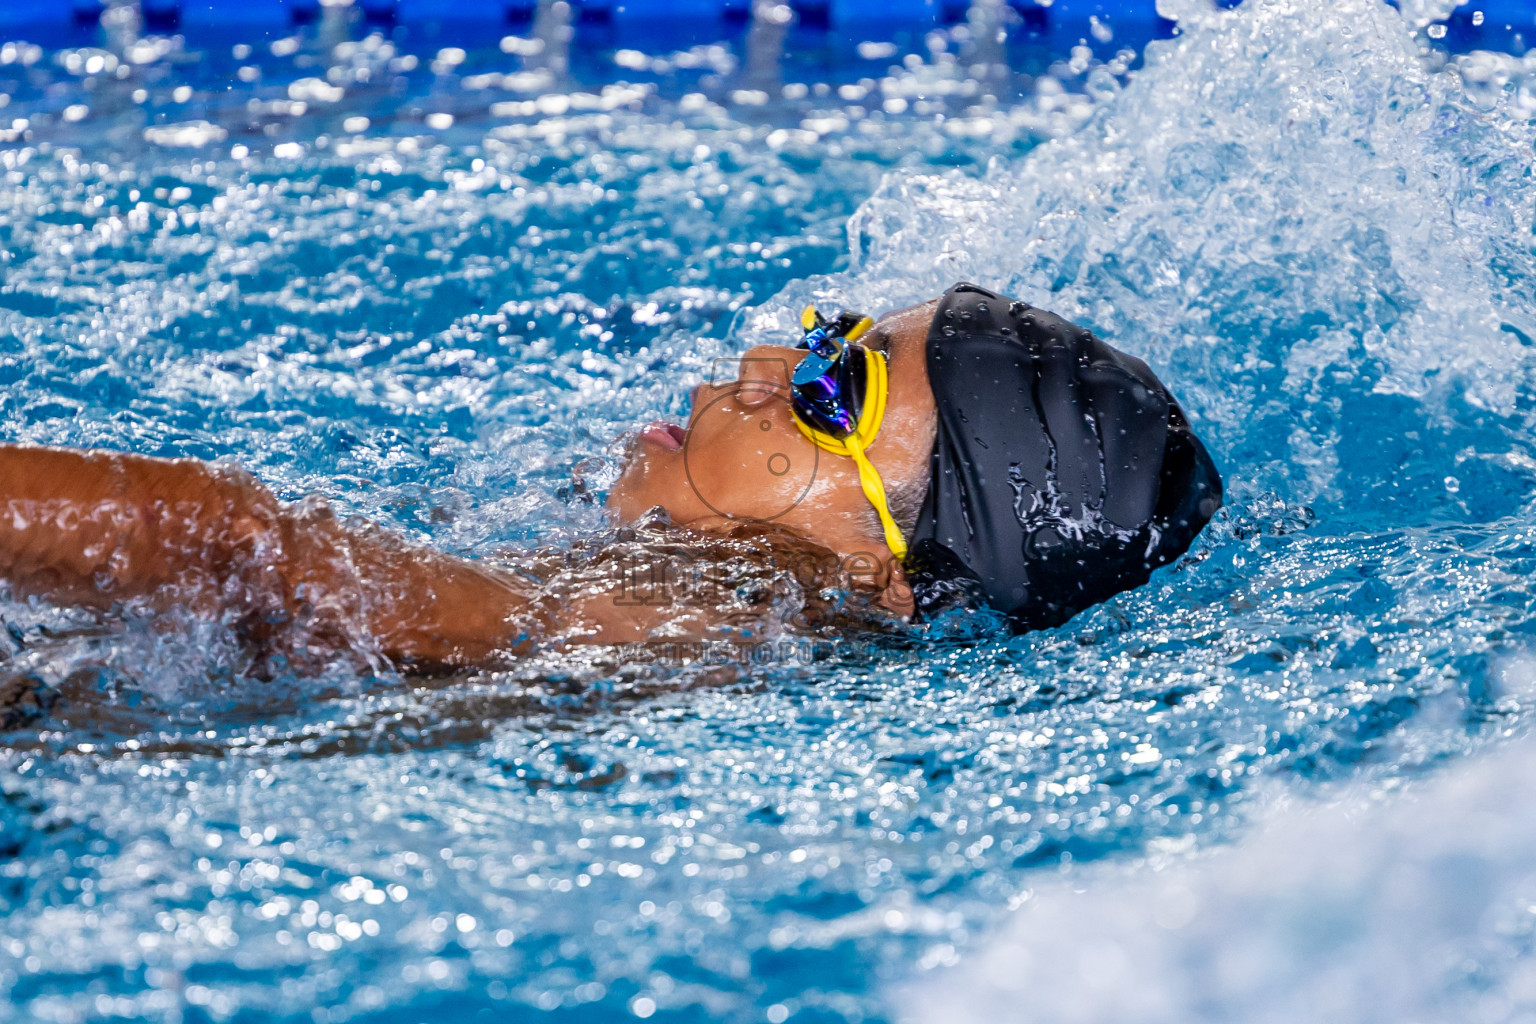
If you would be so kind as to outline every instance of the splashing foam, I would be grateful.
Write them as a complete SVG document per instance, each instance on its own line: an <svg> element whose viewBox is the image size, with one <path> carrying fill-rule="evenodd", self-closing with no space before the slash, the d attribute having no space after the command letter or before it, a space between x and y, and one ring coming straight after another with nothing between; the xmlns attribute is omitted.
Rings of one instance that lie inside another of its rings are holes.
<svg viewBox="0 0 1536 1024"><path fill-rule="evenodd" d="M1130 1024L1339 1020L1356 1022L1529 1020L1536 977L1529 954L1536 943L1536 876L1532 872L1536 831L1518 810L1536 797L1536 746L1528 738L1512 749L1468 763L1388 803L1361 788L1322 808L1304 805L1272 809L1249 843L1190 862L1155 865L1162 869L1116 878L1110 870L1041 888L988 947L960 969L917 992L906 1021L1011 1020L1022 999L1032 1021ZM1529 695L1535 666L1527 657L1508 660L1497 673L1509 693Z"/></svg>
<svg viewBox="0 0 1536 1024"><path fill-rule="evenodd" d="M1333 519L1358 527L1361 504L1396 512L1398 530L1436 514L1385 503L1382 480L1423 477L1475 460L1526 458L1532 367L1533 187L1528 63L1481 54L1446 62L1423 43L1450 3L1404 4L1405 13L1362 0L1327 5L1254 0L1229 13L1182 0L1159 7L1180 20L1181 36L1150 47L1144 70L1078 134L1055 141L977 184L952 177L889 182L855 222L858 269L808 287L875 299L888 279L931 291L963 276L1000 284L1089 323L1163 369L1239 476L1294 497L1334 500ZM1531 1019L1535 833L1515 809L1527 805L1536 752L1529 738L1495 755L1458 764L1391 803L1361 784L1327 807L1292 806L1288 792L1258 798L1246 841L1197 861L1106 868L1042 886L1026 907L960 970L905 1000L907 1020L1166 1021L1494 1021ZM1530 698L1531 661L1515 654L1489 674L1522 702ZM1529 508L1490 511L1491 489L1473 517L1485 523L1504 513L1529 522ZM1398 434L1403 458L1373 467Z"/></svg>
<svg viewBox="0 0 1536 1024"><path fill-rule="evenodd" d="M1179 19L1180 36L1148 46L1144 68L1122 89L1109 77L1096 84L1106 100L1083 128L1012 162L996 160L984 177L891 175L849 223L853 262L848 272L798 283L761 311L747 333L768 336L805 300L883 308L921 301L963 278L1010 292L1088 325L1163 372L1238 480L1310 500L1354 501L1386 485L1382 473L1402 463L1387 441L1391 435L1422 431L1425 486L1441 479L1468 447L1524 450L1521 398L1530 393L1536 308L1527 286L1533 272L1532 123L1521 99L1531 83L1509 68L1437 57L1420 32L1447 4L1419 3L1406 18L1377 0L1251 0L1233 11L1216 11L1202 0L1164 0L1163 14ZM1470 66L1479 81L1479 101L1470 100L1462 79Z"/></svg>

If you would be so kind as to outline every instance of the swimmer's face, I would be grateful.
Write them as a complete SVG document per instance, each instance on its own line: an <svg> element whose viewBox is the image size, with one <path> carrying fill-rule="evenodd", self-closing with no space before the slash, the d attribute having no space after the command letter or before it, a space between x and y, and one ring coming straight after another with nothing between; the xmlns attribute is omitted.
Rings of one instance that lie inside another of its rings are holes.
<svg viewBox="0 0 1536 1024"><path fill-rule="evenodd" d="M608 504L622 519L634 519L655 505L666 508L674 523L701 530L722 531L744 523L771 521L844 556L870 554L885 566L891 557L864 497L854 460L822 451L797 430L789 404L790 378L804 351L788 346L763 345L749 350L741 359L736 379L696 387L687 427L655 422L642 431L623 473L610 492ZM889 389L883 426L867 453L889 490L926 479L936 423L936 410L926 374L925 341L936 302L884 315L860 342L888 355Z"/></svg>

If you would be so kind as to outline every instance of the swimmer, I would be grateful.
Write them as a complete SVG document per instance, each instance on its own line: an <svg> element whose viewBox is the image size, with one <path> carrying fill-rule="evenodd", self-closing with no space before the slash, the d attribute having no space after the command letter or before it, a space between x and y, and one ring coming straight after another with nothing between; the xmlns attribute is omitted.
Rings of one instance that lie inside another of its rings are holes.
<svg viewBox="0 0 1536 1024"><path fill-rule="evenodd" d="M685 539L705 558L738 559L782 549L830 556L831 580L877 617L924 620L953 606L994 609L1017 631L1059 625L1084 608L1137 585L1185 551L1222 502L1220 476L1175 401L1147 365L1050 313L965 283L937 300L870 320L855 313L826 318L808 309L797 335L746 352L737 381L695 388L687 426L654 423L640 431L606 502L618 521L633 525L612 546L664 535L672 552ZM21 445L0 445L0 578L13 596L96 609L156 613L172 609L228 619L243 641L299 665L366 642L400 669L423 673L495 665L538 647L750 633L731 609L636 599L619 579L591 586L597 558L565 558L553 574L446 555L366 523L340 521L321 500L286 505L248 474L225 464ZM562 571L585 584L562 588L550 582Z"/></svg>

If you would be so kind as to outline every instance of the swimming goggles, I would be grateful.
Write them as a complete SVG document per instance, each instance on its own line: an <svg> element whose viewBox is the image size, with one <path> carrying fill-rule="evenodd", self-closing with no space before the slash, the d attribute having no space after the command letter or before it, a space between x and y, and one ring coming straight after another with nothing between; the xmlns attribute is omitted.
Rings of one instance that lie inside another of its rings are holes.
<svg viewBox="0 0 1536 1024"><path fill-rule="evenodd" d="M885 355L854 343L874 324L870 317L845 311L829 322L811 305L800 314L804 336L797 347L808 350L792 374L791 407L796 424L803 434L824 451L852 458L858 467L861 488L880 518L887 545L898 560L906 559L908 544L891 514L882 480L864 452L876 438L883 419L888 386Z"/></svg>

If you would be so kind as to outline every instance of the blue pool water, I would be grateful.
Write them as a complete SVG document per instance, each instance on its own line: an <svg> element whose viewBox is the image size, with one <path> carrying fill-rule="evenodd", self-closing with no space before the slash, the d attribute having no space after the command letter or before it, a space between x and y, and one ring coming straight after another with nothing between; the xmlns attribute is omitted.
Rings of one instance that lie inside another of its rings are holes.
<svg viewBox="0 0 1536 1024"><path fill-rule="evenodd" d="M1009 985L1031 976L1038 1020L1317 1020L1410 933L1437 957L1374 1006L1423 1020L1529 1020L1533 836L1523 821L1536 567L1536 298L1536 60L1501 53L1445 54L1432 4L1252 0L1230 11L1164 0L1180 32L1140 50L1110 37L1056 56L1009 50L984 23L869 45L829 76L767 35L743 45L563 52L560 37L393 38L335 17L290 38L145 37L125 18L96 38L0 45L0 430L11 439L238 460L288 499L323 493L336 507L466 556L572 547L608 528L571 479L610 480L624 431L656 415L677 416L712 361L779 334L803 302L893 309L970 278L1074 318L1158 367L1208 441L1229 482L1229 505L1181 564L1058 629L1015 638L956 626L763 663L635 663L601 647L445 681L360 672L348 658L317 677L253 680L219 622L111 619L7 600L0 637L0 1018L30 1021L836 1021L992 1019L1026 1003ZM1413 901L1472 862L1479 880L1449 915ZM1366 891L1376 863L1403 884Z"/></svg>

